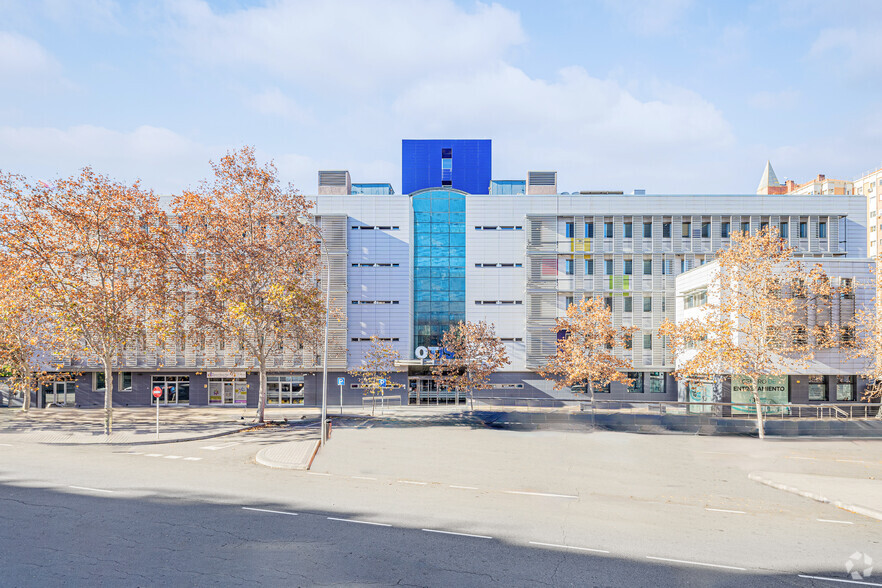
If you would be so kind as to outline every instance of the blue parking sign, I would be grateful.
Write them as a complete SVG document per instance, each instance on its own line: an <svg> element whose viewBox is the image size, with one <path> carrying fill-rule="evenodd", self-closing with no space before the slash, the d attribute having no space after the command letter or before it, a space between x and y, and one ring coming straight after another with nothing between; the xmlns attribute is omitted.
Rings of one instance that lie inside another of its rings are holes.
<svg viewBox="0 0 882 588"><path fill-rule="evenodd" d="M338 386L343 386L345 382L344 377L339 377L338 376L337 381Z"/></svg>
<svg viewBox="0 0 882 588"><path fill-rule="evenodd" d="M379 386L381 387L385 387L386 385L386 379L379 379Z"/></svg>

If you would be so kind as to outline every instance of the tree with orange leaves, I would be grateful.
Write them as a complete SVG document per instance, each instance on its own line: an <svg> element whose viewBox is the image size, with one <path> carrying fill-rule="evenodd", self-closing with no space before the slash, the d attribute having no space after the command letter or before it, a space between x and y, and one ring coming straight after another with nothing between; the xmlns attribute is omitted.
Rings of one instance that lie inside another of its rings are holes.
<svg viewBox="0 0 882 588"><path fill-rule="evenodd" d="M590 395L593 404L595 388L603 388L613 382L629 385L633 382L625 373L631 369L630 363L615 354L615 349L624 345L636 329L632 327L613 327L611 311L600 297L589 297L569 306L564 317L558 318L555 331L564 335L557 340L557 352L539 372L543 377L554 380L555 390L568 386L574 389L585 389Z"/></svg>
<svg viewBox="0 0 882 588"><path fill-rule="evenodd" d="M78 176L58 180L54 185L31 182L20 175L0 174L0 193L6 202L0 222L0 242L8 254L33 272L33 297L47 317L47 327L53 331L52 340L75 341L74 349L84 356L96 358L103 367L107 384L104 401L105 416L104 429L108 435L112 432L113 412L113 369L126 345L138 341L153 322L161 320L167 285L164 262L154 245L165 237L165 220L156 197L136 183L129 185L115 181L85 167Z"/></svg>
<svg viewBox="0 0 882 588"><path fill-rule="evenodd" d="M880 296L882 292L882 273L874 266L875 285L874 292L874 303L856 312L854 324L856 339L854 345L847 348L848 357L864 362L864 366L860 375L869 381L863 395L863 400L869 402L882 398L882 308L879 304ZM876 413L876 418L882 419L882 406Z"/></svg>
<svg viewBox="0 0 882 588"><path fill-rule="evenodd" d="M178 315L189 321L189 330L198 336L209 334L216 338L238 342L252 359L260 374L258 421L264 422L267 391L267 371L271 360L282 356L284 348L314 341L321 329L324 307L321 288L317 279L320 267L319 232L308 220L311 206L302 195L293 189L280 187L274 164L258 165L253 148L246 147L226 154L219 162L212 162L214 178L201 184L199 189L185 192L173 200L172 209L184 235L170 257L185 287L186 295Z"/></svg>
<svg viewBox="0 0 882 588"><path fill-rule="evenodd" d="M774 227L767 227L752 235L740 232L733 234L730 246L717 254L718 266L708 284L707 302L694 317L674 323L666 321L659 330L666 338L675 360L677 379L711 379L719 383L722 376L732 377L734 387L736 377L746 382L754 403L759 437L764 438L763 399L760 395L760 384L770 378L785 376L792 367L806 367L813 356L813 348L835 344L837 327L817 321L821 314L818 309L828 305L833 289L829 279L818 265L809 270L793 258L793 249L785 245Z"/></svg>
<svg viewBox="0 0 882 588"><path fill-rule="evenodd" d="M359 386L372 396L372 416L375 412L376 395L382 395L387 388L400 388L404 386L389 379L389 374L396 371L394 363L401 356L388 341L381 340L377 335L370 337L370 346L361 365L349 370L349 374L359 380ZM385 381L385 384L381 386L381 381Z"/></svg>
<svg viewBox="0 0 882 588"><path fill-rule="evenodd" d="M460 391L468 393L473 403L473 390L489 389L489 376L499 369L510 363L504 344L496 335L493 325L484 321L473 322L461 321L451 325L442 338L440 349L432 355L436 365L432 367L433 377L438 385L455 391L457 404Z"/></svg>

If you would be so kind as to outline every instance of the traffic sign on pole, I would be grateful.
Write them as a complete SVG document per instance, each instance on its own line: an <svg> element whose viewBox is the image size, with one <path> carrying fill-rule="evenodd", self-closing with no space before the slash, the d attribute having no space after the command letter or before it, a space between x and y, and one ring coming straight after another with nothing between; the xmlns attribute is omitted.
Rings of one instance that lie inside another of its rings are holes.
<svg viewBox="0 0 882 588"><path fill-rule="evenodd" d="M163 389L159 386L155 386L152 390L153 397L156 399L156 439L159 440L159 400L163 393Z"/></svg>
<svg viewBox="0 0 882 588"><path fill-rule="evenodd" d="M385 378L381 378L380 380L379 378L379 386L381 387L385 387L386 385L386 380Z"/></svg>
<svg viewBox="0 0 882 588"><path fill-rule="evenodd" d="M343 386L345 382L345 381L344 377L339 377L338 376L337 381L338 386Z"/></svg>
<svg viewBox="0 0 882 588"><path fill-rule="evenodd" d="M157 386L153 388L152 393L155 399L156 397L157 399L161 397L163 392L162 388L158 386Z"/></svg>

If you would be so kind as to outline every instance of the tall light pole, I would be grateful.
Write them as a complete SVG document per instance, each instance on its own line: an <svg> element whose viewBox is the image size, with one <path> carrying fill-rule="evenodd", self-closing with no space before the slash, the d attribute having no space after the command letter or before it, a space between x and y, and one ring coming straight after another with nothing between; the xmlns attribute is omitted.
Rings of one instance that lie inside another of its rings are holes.
<svg viewBox="0 0 882 588"><path fill-rule="evenodd" d="M330 315L329 311L330 299L330 268L329 257L321 231L317 231L320 248L320 255L323 255L326 261L327 273L327 279L323 280L326 293L323 356L322 366L323 370L322 398L321 413L320 438L320 445L323 447L327 439L327 399L328 393L327 389L328 375L328 332ZM302 224L311 224L309 217L298 217L297 221Z"/></svg>

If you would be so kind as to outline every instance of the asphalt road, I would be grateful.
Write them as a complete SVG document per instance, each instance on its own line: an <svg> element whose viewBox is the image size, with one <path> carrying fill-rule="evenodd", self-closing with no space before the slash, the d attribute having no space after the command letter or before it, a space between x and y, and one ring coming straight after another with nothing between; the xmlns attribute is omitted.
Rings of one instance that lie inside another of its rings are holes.
<svg viewBox="0 0 882 588"><path fill-rule="evenodd" d="M805 467L807 462L787 458L798 454L835 455L878 451L879 444L766 444L750 439L639 436L613 433L519 433L458 427L364 429L340 427L310 472L270 470L254 464L253 455L266 444L310 431L248 433L206 441L137 447L51 446L14 442L0 449L0 586L315 585L512 586L835 586L848 579L843 565L853 553L868 554L882 567L882 523L749 482L744 472L754 464ZM871 464L837 463L833 468L876 468ZM875 585L872 575L861 583Z"/></svg>

